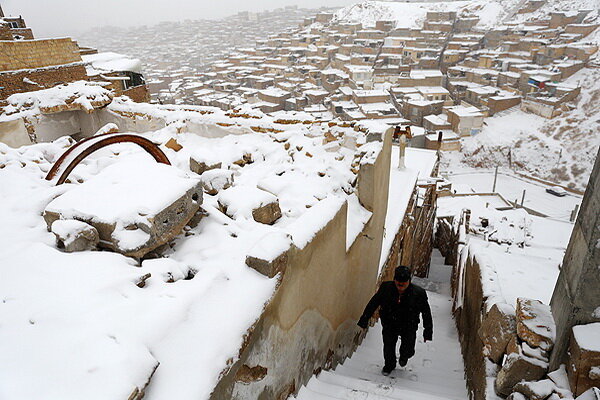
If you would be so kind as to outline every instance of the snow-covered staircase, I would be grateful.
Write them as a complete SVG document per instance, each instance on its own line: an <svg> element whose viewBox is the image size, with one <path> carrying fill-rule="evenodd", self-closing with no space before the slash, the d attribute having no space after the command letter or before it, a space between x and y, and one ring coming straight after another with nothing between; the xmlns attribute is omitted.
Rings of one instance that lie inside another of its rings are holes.
<svg viewBox="0 0 600 400"><path fill-rule="evenodd" d="M416 354L403 369L399 367L386 377L381 374L383 364L381 327L379 323L370 329L363 342L352 356L332 371L323 371L308 382L306 386L301 388L296 399L301 400L351 399L372 400L388 399L405 400L464 400L468 398L464 377L464 369L457 334L451 315L451 300L449 294L449 282L451 267L445 266L443 258L435 249L431 262L430 276L428 280L414 279L415 283L427 289L434 320L434 341L423 343L421 328L417 335Z"/></svg>

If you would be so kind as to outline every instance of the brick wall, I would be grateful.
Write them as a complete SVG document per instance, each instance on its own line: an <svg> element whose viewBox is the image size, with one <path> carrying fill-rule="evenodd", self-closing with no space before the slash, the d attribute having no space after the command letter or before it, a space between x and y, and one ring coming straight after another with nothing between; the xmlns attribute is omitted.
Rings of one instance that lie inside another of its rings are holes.
<svg viewBox="0 0 600 400"><path fill-rule="evenodd" d="M65 83L80 80L87 80L87 76L85 68L82 64L71 64L69 65L45 68L34 70L26 70L18 72L0 72L0 100L3 100L12 94L39 90L49 88L61 83ZM24 77L38 84L24 83Z"/></svg>
<svg viewBox="0 0 600 400"><path fill-rule="evenodd" d="M149 102L150 98L147 86L145 85L141 85L126 90L121 93L129 97L134 101L137 102Z"/></svg>
<svg viewBox="0 0 600 400"><path fill-rule="evenodd" d="M51 39L16 41L0 41L0 71L8 71L24 69L29 69L73 63L82 61L76 43L69 38L62 38L58 39Z"/></svg>

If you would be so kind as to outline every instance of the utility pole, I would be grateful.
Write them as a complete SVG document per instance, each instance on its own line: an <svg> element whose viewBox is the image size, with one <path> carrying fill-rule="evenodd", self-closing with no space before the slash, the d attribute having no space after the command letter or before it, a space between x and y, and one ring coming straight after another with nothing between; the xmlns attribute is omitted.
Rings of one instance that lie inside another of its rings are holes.
<svg viewBox="0 0 600 400"><path fill-rule="evenodd" d="M493 185L492 192L495 193L496 189L497 176L498 172L498 166L496 166L495 169Z"/></svg>
<svg viewBox="0 0 600 400"><path fill-rule="evenodd" d="M524 203L525 196L526 192L526 190L524 189L522 194L521 207L523 207Z"/></svg>

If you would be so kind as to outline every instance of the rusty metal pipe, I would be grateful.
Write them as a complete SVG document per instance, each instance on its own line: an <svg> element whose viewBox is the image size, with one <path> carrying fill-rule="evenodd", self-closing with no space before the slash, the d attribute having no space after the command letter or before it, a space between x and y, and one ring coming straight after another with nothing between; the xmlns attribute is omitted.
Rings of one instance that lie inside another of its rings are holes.
<svg viewBox="0 0 600 400"><path fill-rule="evenodd" d="M70 173L81 161L94 152L109 145L117 143L133 143L139 145L147 152L159 163L171 165L167 157L161 149L156 144L141 136L130 134L113 134L102 139L85 149L76 157L72 160L61 175L56 184L59 185L65 182ZM55 176L60 166L71 152L77 147L94 138L99 138L96 136L82 140L67 150L57 161L46 176L46 180L52 180Z"/></svg>

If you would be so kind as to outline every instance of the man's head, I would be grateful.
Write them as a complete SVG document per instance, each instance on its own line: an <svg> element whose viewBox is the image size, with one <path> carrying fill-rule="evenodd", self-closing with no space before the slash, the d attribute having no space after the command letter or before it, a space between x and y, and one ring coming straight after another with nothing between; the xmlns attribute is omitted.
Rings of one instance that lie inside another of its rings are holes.
<svg viewBox="0 0 600 400"><path fill-rule="evenodd" d="M399 292L399 293L403 293L407 289L410 284L411 276L411 272L409 268L405 266L400 266L395 269L394 278L394 282Z"/></svg>

